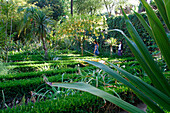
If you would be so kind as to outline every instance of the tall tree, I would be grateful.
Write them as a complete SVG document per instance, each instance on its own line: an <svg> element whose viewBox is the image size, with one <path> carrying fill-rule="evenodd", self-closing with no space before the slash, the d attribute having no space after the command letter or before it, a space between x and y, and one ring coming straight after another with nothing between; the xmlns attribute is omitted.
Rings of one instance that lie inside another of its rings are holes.
<svg viewBox="0 0 170 113"><path fill-rule="evenodd" d="M2 38L3 39L4 37L4 43L3 43L5 51L5 59L7 63L8 59L8 50L9 46L12 36L12 23L15 11L17 10L15 10L16 8L16 4L11 0L9 1L2 1L0 2L1 16L2 21L1 25L3 25L3 27L1 29L1 33L6 35L2 35L1 39ZM3 33L3 29L5 32L6 33Z"/></svg>
<svg viewBox="0 0 170 113"><path fill-rule="evenodd" d="M71 14L73 17L73 0L71 0Z"/></svg>
<svg viewBox="0 0 170 113"><path fill-rule="evenodd" d="M47 48L45 43L47 31L49 30L48 27L49 23L51 23L52 22L50 18L42 11L39 9L32 7L27 7L25 10L25 14L20 28L21 28L18 34L20 34L23 30L24 29L28 29L26 28L32 29L33 33L33 37L36 36L38 36L39 40L41 40L43 44L43 48L45 52L45 58L47 58Z"/></svg>
<svg viewBox="0 0 170 113"><path fill-rule="evenodd" d="M34 4L42 9L43 8L48 7L49 11L53 11L52 17L54 18L52 19L59 20L59 17L64 15L64 2L61 0L28 0L28 3L30 3Z"/></svg>
<svg viewBox="0 0 170 113"><path fill-rule="evenodd" d="M74 1L76 13L79 14L86 14L95 15L93 14L97 13L97 11L103 8L102 0L77 0L75 1Z"/></svg>

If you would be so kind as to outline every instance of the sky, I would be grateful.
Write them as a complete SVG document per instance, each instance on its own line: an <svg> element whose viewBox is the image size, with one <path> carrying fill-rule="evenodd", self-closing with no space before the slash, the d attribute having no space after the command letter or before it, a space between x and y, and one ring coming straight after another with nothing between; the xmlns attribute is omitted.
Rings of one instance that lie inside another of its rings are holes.
<svg viewBox="0 0 170 113"><path fill-rule="evenodd" d="M138 6L140 2L139 0L128 0L129 3L133 5ZM106 8L104 6L104 10L103 8L101 12L103 13L107 12ZM149 4L151 0L147 0L147 1Z"/></svg>

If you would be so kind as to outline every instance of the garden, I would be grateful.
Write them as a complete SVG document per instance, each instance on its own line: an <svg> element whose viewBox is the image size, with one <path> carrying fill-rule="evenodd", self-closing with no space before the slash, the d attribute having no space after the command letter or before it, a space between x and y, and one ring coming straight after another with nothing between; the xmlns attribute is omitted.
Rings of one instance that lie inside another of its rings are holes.
<svg viewBox="0 0 170 113"><path fill-rule="evenodd" d="M169 49L170 45L170 11L168 8L170 5L170 0L84 0L8 0L1 0L0 3L0 90L0 112L3 113L83 113L149 113L170 113L170 53Z"/></svg>

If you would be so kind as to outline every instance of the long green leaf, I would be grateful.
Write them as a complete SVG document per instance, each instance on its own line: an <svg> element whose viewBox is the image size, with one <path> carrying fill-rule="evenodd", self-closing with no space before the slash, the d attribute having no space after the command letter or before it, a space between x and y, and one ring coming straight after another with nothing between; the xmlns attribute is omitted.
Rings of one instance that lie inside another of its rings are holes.
<svg viewBox="0 0 170 113"><path fill-rule="evenodd" d="M154 39L154 37L152 31L150 27L144 19L140 14L134 11L134 12L140 21L143 26L152 38Z"/></svg>
<svg viewBox="0 0 170 113"><path fill-rule="evenodd" d="M162 24L151 7L148 4L145 0L141 0L142 3L146 10L149 22L152 29L153 34L155 38L155 40L160 49L163 56L169 68L170 68L170 53L169 49L170 45L170 40L168 38L166 33L165 32L164 28ZM162 4L157 4L160 5ZM159 0L161 1L163 0ZM170 92L170 89L169 90Z"/></svg>
<svg viewBox="0 0 170 113"><path fill-rule="evenodd" d="M169 108L170 102L170 97L169 97L161 92L155 88L149 85L138 78L139 77L133 76L133 75L118 67L109 62L109 64L110 64L119 71L130 80L132 84L133 84L143 92L149 97L163 107L168 110L170 110L170 106ZM145 103L148 105L150 104Z"/></svg>
<svg viewBox="0 0 170 113"><path fill-rule="evenodd" d="M122 10L123 14L125 18L126 25L129 32L134 41L142 54L149 67L152 71L154 74L154 75L157 79L157 81L159 81L158 85L156 85L157 88L161 91L165 93L169 96L170 94L170 88L168 83L166 79L162 73L159 67L153 59L144 43L140 37L136 30L131 23L129 19L125 13L123 9ZM160 83L161 85L160 87L159 85Z"/></svg>
<svg viewBox="0 0 170 113"><path fill-rule="evenodd" d="M169 22L170 25L170 1L168 0L164 0L165 10L166 8L167 15ZM169 30L170 30L170 29L169 28Z"/></svg>
<svg viewBox="0 0 170 113"><path fill-rule="evenodd" d="M125 110L126 110L132 113L145 113L145 112L134 106L126 102L121 99L114 96L106 92L96 88L88 84L80 82L76 83L46 83L52 86L59 87L70 88L79 90L88 92L95 95L105 99L111 102L124 109Z"/></svg>
<svg viewBox="0 0 170 113"><path fill-rule="evenodd" d="M169 0L164 0L164 2L163 2L163 0L155 0L155 3L156 3L157 7L161 15L169 30L170 30L170 20L168 19L169 17L168 17L168 13L170 12L168 11L170 7L168 8L168 5L170 6L169 4L170 4ZM164 6L164 2L166 2ZM169 3L168 2L169 2ZM170 16L170 15L169 15Z"/></svg>
<svg viewBox="0 0 170 113"><path fill-rule="evenodd" d="M156 111L159 111L160 113L163 112L154 102L143 93L134 86L131 84L120 75L116 72L111 69L107 66L103 64L96 62L92 61L88 61L84 60L87 62L95 66L100 68L101 69L106 72L114 78L121 82L133 90L135 94L137 94L141 100L142 100L153 109Z"/></svg>
<svg viewBox="0 0 170 113"><path fill-rule="evenodd" d="M161 87L161 85L157 79L154 75L154 74L146 62L142 54L135 43L124 34L124 32L118 29L110 29L112 30L108 30L107 32L114 31L120 32L125 38L127 42L127 43L129 46L131 50L135 56L137 60L138 60L142 67L149 76L149 77L151 80L154 86L159 87Z"/></svg>

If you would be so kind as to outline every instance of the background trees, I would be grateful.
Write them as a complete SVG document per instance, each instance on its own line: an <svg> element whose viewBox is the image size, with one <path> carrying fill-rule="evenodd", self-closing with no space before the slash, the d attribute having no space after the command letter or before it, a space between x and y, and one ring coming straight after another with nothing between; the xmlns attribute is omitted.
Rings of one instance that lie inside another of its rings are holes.
<svg viewBox="0 0 170 113"><path fill-rule="evenodd" d="M75 12L80 15L81 14L88 14L92 15L96 14L99 10L103 8L103 5L102 0L75 0L74 3Z"/></svg>
<svg viewBox="0 0 170 113"><path fill-rule="evenodd" d="M83 57L84 46L83 48L83 45L84 41L89 39L89 38L94 36L96 37L100 36L102 30L105 29L106 25L105 23L105 19L104 19L100 16L92 16L78 15L80 16L69 17L68 19L64 20L62 24L59 23L56 30L57 36L57 37L66 38L72 38L72 40L76 40L78 45L79 42L81 45L81 53Z"/></svg>
<svg viewBox="0 0 170 113"><path fill-rule="evenodd" d="M28 0L28 3L34 4L42 9L43 8L48 8L48 11L52 11L52 15L50 15L54 18L52 19L58 20L61 18L59 17L64 15L64 1L58 0Z"/></svg>

